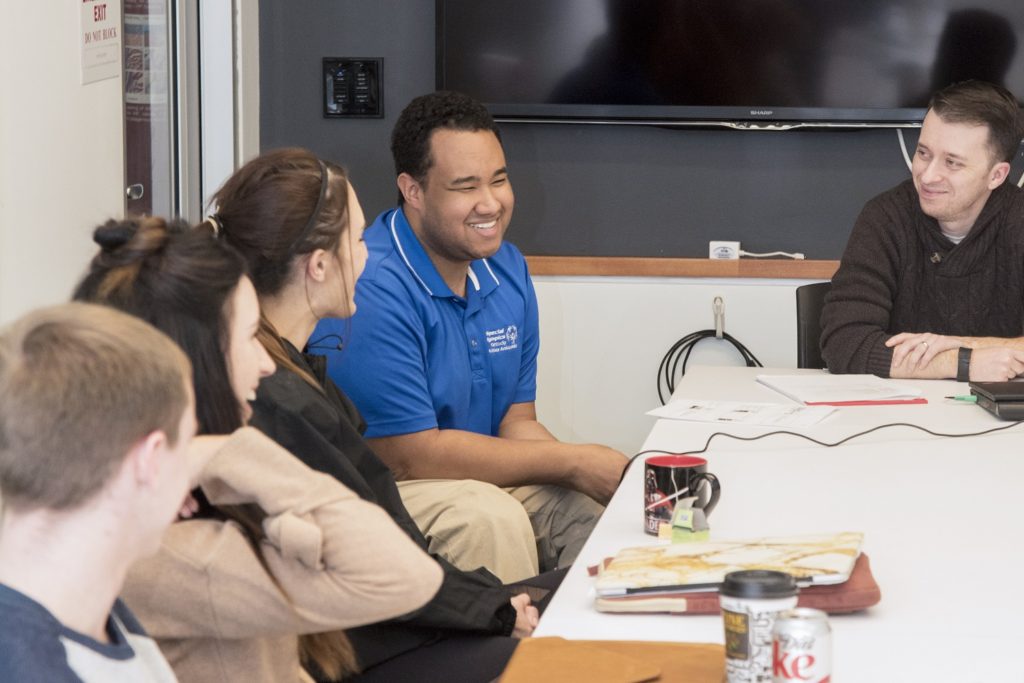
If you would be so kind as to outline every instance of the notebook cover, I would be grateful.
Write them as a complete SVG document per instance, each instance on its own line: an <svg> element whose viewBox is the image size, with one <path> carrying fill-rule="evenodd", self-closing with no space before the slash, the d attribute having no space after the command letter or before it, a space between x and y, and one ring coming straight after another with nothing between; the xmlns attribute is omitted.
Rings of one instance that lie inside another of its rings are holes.
<svg viewBox="0 0 1024 683"><path fill-rule="evenodd" d="M627 548L619 551L601 571L595 583L597 593L602 596L687 590L716 590L728 572L749 569L767 569L791 573L802 586L814 583L841 583L849 578L862 543L863 534L859 532L842 532L834 534L776 537L729 541L720 540Z"/></svg>
<svg viewBox="0 0 1024 683"><path fill-rule="evenodd" d="M810 586L799 590L798 606L820 609L831 614L838 614L859 611L878 604L881 599L881 591L872 573L868 556L862 553L857 559L850 577L847 581L839 584ZM601 612L639 613L718 614L720 610L718 593L714 591L701 592L633 595L614 597L598 597L595 601L595 607ZM593 567L594 574L598 567Z"/></svg>
<svg viewBox="0 0 1024 683"><path fill-rule="evenodd" d="M899 399L865 400L837 401L825 401L817 402L809 401L804 404L808 406L834 406L839 407L862 406L895 405L922 405L928 403L927 399L922 397L917 398Z"/></svg>

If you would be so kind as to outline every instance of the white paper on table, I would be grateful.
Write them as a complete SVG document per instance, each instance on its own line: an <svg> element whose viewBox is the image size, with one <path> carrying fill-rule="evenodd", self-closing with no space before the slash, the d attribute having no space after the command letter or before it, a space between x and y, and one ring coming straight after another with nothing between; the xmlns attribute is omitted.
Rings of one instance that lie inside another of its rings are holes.
<svg viewBox="0 0 1024 683"><path fill-rule="evenodd" d="M914 386L902 384L872 375L833 375L822 374L785 375L757 375L756 381L798 402L811 404L820 403L858 403L921 402L922 391Z"/></svg>
<svg viewBox="0 0 1024 683"><path fill-rule="evenodd" d="M731 401L715 401L681 398L674 398L670 403L647 412L647 415L664 418L709 423L744 424L799 428L815 425L837 409L831 406L809 406L789 404L763 403Z"/></svg>

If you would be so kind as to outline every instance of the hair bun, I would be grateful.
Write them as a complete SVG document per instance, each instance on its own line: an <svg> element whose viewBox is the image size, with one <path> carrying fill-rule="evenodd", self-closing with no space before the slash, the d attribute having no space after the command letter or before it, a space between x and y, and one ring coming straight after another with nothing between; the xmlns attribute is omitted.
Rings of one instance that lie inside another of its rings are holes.
<svg viewBox="0 0 1024 683"><path fill-rule="evenodd" d="M133 220L117 221L112 219L95 229L93 236L94 242L98 244L104 252L111 252L116 250L128 243L136 233L139 224Z"/></svg>

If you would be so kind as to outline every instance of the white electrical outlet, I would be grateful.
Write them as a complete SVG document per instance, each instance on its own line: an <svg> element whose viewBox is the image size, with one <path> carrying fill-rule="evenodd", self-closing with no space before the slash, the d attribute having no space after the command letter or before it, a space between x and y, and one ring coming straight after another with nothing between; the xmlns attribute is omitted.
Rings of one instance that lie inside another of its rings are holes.
<svg viewBox="0 0 1024 683"><path fill-rule="evenodd" d="M710 241L709 246L709 259L726 259L728 260L740 258L740 241Z"/></svg>

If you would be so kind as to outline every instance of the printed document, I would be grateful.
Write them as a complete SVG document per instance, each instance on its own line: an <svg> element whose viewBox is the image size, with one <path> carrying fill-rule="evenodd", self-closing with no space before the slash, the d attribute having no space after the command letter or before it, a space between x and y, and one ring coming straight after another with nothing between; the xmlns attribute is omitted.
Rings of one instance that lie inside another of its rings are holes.
<svg viewBox="0 0 1024 683"><path fill-rule="evenodd" d="M802 375L758 375L756 379L760 383L796 401L810 405L876 405L926 403L920 389L871 375L800 374Z"/></svg>
<svg viewBox="0 0 1024 683"><path fill-rule="evenodd" d="M816 424L833 412L835 408L828 406L805 406L789 404L763 403L728 401L714 401L680 398L675 398L669 403L646 413L655 417L708 423L760 425L793 428L807 427Z"/></svg>

